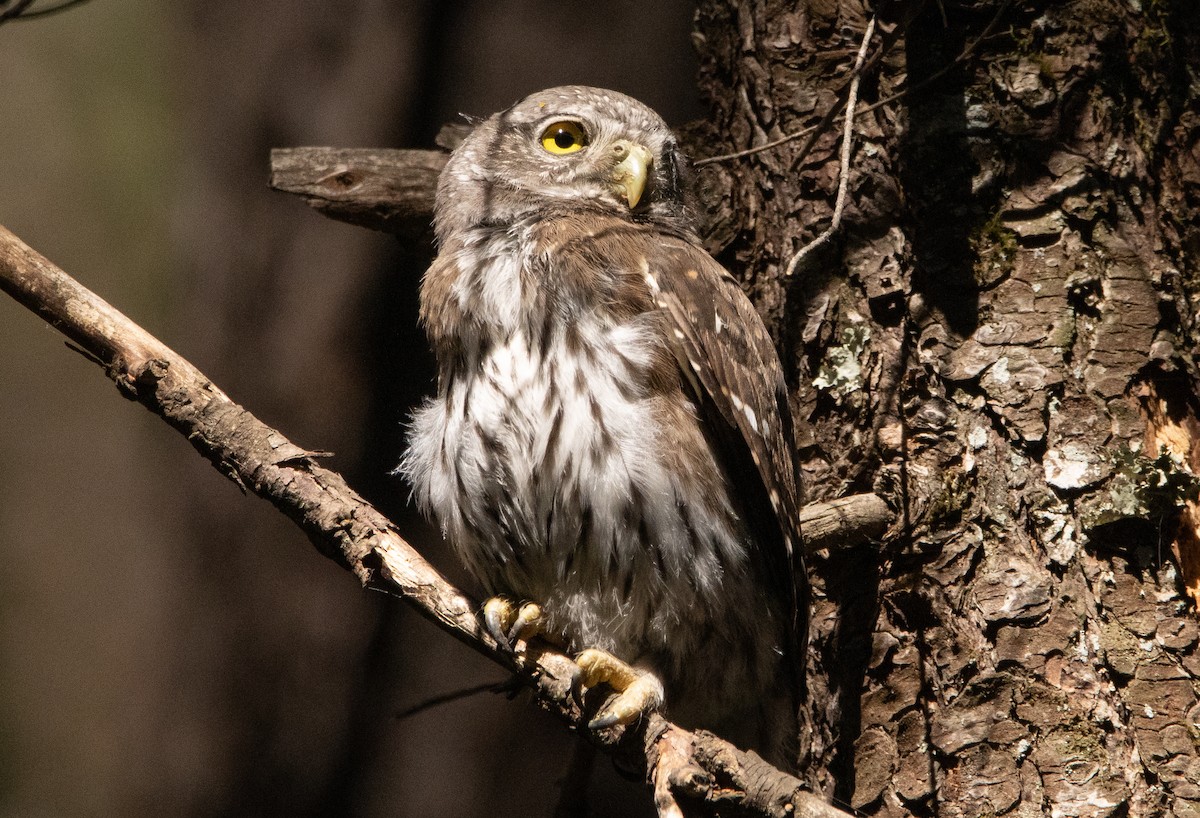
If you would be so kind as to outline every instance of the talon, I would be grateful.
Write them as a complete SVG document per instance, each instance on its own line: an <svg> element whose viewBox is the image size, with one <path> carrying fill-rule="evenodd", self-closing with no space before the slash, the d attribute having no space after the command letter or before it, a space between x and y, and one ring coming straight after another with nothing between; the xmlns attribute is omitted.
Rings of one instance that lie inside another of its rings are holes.
<svg viewBox="0 0 1200 818"><path fill-rule="evenodd" d="M606 683L617 692L588 724L589 729L598 730L618 724L629 724L644 714L660 707L664 699L664 691L661 681L651 673L633 667L604 651L596 649L586 649L575 658L581 669L579 681L582 687L590 688L602 682Z"/></svg>
<svg viewBox="0 0 1200 818"><path fill-rule="evenodd" d="M507 634L508 640L514 645L519 641L528 641L540 632L542 616L542 609L537 603L527 602L521 605L514 618Z"/></svg>
<svg viewBox="0 0 1200 818"><path fill-rule="evenodd" d="M516 617L512 604L506 597L495 596L486 600L483 606L483 619L486 630L499 645L509 652L513 652L513 646L508 634L510 625Z"/></svg>
<svg viewBox="0 0 1200 818"><path fill-rule="evenodd" d="M501 596L494 596L485 601L483 607L483 619L486 630L501 647L510 652L518 652L518 642L526 642L540 632L542 609L537 603L529 602L521 604L519 608L508 598Z"/></svg>

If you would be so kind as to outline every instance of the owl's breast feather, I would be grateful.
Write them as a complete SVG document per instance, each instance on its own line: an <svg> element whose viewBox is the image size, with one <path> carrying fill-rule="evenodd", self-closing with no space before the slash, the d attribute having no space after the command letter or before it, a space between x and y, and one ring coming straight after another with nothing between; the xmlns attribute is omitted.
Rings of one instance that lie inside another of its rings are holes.
<svg viewBox="0 0 1200 818"><path fill-rule="evenodd" d="M492 591L513 594L542 602L552 623L581 644L637 652L678 632L680 622L697 606L715 614L722 606L721 585L745 559L744 533L722 494L724 487L710 456L691 463L676 450L702 443L695 416L676 393L665 393L653 368L661 357L653 314L614 324L590 313L538 324L542 334L533 340L520 328L482 343L472 371L455 374L414 418L406 464L419 503L436 517L466 565Z"/></svg>

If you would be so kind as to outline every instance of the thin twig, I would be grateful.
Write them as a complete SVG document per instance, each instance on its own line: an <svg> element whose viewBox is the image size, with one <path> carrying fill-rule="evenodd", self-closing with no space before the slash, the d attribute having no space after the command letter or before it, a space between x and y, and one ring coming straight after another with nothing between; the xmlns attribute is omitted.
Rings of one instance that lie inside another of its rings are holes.
<svg viewBox="0 0 1200 818"><path fill-rule="evenodd" d="M853 79L850 86L844 123L843 141L841 153L838 191L831 223L825 231L798 251L791 260L785 272L785 278L791 277L802 258L826 242L840 226L848 188L853 138L853 127L862 65L877 20L873 16L866 29L856 60Z"/></svg>
<svg viewBox="0 0 1200 818"><path fill-rule="evenodd" d="M821 122L760 145L725 154L694 160L693 166L698 167L750 156L791 142L805 135L818 131L823 127ZM839 98L826 114L826 118L831 119L841 108L841 102Z"/></svg>
<svg viewBox="0 0 1200 818"><path fill-rule="evenodd" d="M860 113L866 113L923 89L945 76L948 72L971 57L977 47L991 36L1006 11L1012 4L1013 0L1002 0L995 14L981 33L966 46L952 61L924 79L912 86L903 88L899 91L863 109Z"/></svg>
<svg viewBox="0 0 1200 818"><path fill-rule="evenodd" d="M816 135L804 145L792 161L793 166L802 161L818 137L845 107L851 85L856 79L869 73L882 61L907 29L908 24L921 11L928 0L918 0L910 9L901 22L886 33L877 52L856 70L852 70L837 92L835 101L818 123L769 142L731 153L696 160L693 165L697 167L752 155L793 141L810 133ZM845 50L845 54L856 54L858 49Z"/></svg>
<svg viewBox="0 0 1200 818"><path fill-rule="evenodd" d="M996 13L980 35L973 40L952 60L940 69L919 82L907 86L888 96L861 108L855 113L855 117L867 114L922 90L934 83L958 65L966 61L980 44L991 37L1006 10L1012 5L1013 0L1003 0ZM853 76L839 92L839 96L822 121L769 142L734 152L700 159L693 162L695 167L747 157L789 143L807 135L823 133L828 122L842 110L844 101L843 93L848 90L849 83L854 80ZM864 73L871 68L886 51L886 44L884 49L864 67ZM816 141L814 137L806 146ZM902 25L896 31L905 30ZM801 156L808 151L802 150Z"/></svg>
<svg viewBox="0 0 1200 818"><path fill-rule="evenodd" d="M886 38L879 52L874 55L871 60L857 70L852 70L851 74L839 89L834 103L826 112L818 123L769 142L731 153L700 159L693 162L693 166L697 167L756 154L793 141L805 135L814 135L799 151L793 165L801 161L811 149L817 138L844 108L851 84L862 74L872 69L886 54L897 40L903 26L897 26ZM923 5L926 0L921 0L919 5Z"/></svg>

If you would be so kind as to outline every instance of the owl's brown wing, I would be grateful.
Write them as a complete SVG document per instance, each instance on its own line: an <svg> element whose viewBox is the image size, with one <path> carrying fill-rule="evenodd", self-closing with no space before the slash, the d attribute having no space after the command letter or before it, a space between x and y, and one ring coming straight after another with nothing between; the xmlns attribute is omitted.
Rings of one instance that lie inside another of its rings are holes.
<svg viewBox="0 0 1200 818"><path fill-rule="evenodd" d="M704 251L683 237L644 233L647 283L659 308L669 317L670 341L681 370L706 421L706 429L731 474L753 531L765 553L760 556L776 584L776 591L790 610L793 627L791 650L797 668L797 683L802 683L808 594L800 543L799 498L791 416L784 377L777 352L757 312L731 275Z"/></svg>
<svg viewBox="0 0 1200 818"><path fill-rule="evenodd" d="M593 288L598 270L604 268L624 284L613 295L612 309L657 309L663 317L665 339L678 366L683 385L698 410L707 440L727 474L733 501L757 546L752 557L771 587L763 589L789 627L780 649L789 656L796 696L802 694L808 590L800 549L799 502L791 417L782 369L772 342L755 309L731 275L686 235L593 213L572 213L540 222L537 240L538 256L557 255L554 282L565 288Z"/></svg>

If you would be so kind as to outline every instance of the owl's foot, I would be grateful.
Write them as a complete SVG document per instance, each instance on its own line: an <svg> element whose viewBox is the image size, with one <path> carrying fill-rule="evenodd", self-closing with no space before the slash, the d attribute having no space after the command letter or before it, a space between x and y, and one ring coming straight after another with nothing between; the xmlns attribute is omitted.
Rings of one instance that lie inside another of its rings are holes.
<svg viewBox="0 0 1200 818"><path fill-rule="evenodd" d="M527 602L517 605L511 600L502 596L495 596L486 600L483 606L483 617L485 627L494 640L507 650L515 652L517 643L527 641L539 633L542 617L542 609L537 603Z"/></svg>
<svg viewBox="0 0 1200 818"><path fill-rule="evenodd" d="M664 689L660 680L650 672L634 668L605 651L597 649L586 649L574 659L582 671L579 682L582 687L589 688L603 682L613 688L617 693L588 724L589 729L596 730L619 724L628 724L642 715L660 707L664 700Z"/></svg>

